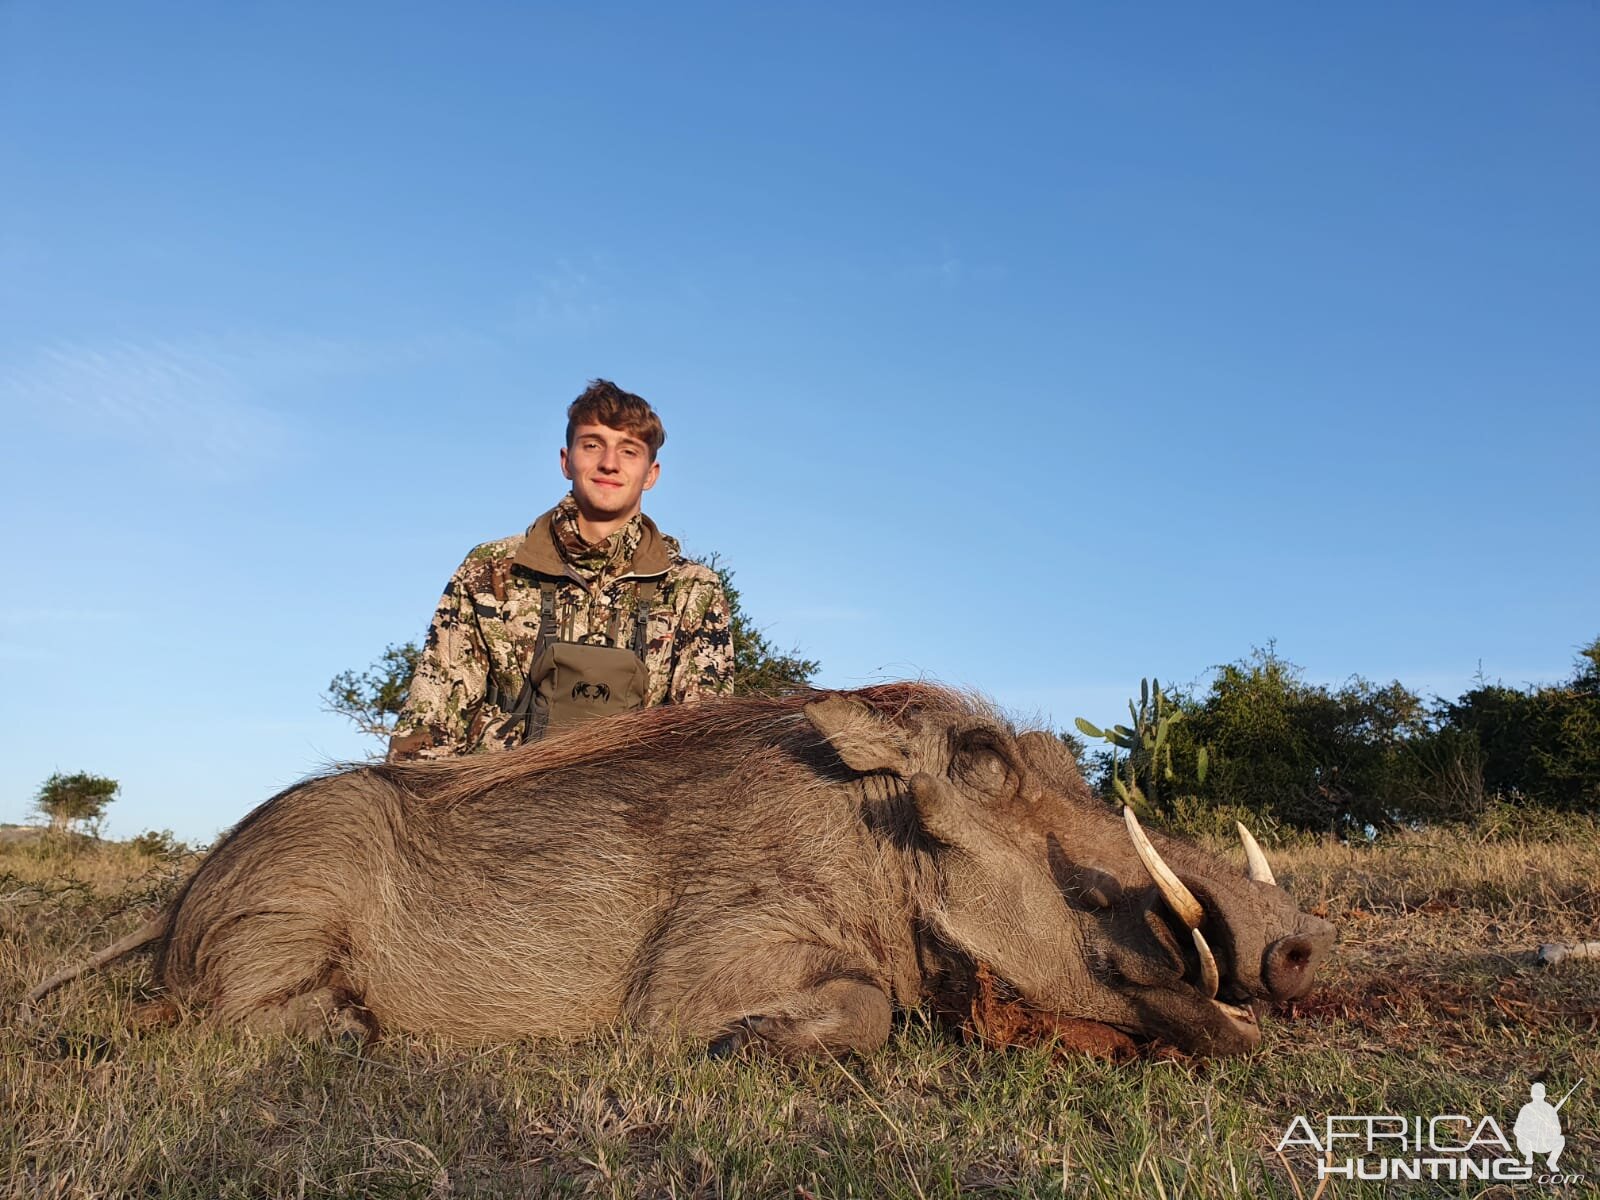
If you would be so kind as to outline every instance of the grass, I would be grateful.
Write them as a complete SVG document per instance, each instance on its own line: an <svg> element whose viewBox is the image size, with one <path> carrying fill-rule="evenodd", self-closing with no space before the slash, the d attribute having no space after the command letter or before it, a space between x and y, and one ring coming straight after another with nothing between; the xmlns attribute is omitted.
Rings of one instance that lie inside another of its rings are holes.
<svg viewBox="0 0 1600 1200"><path fill-rule="evenodd" d="M1366 848L1295 846L1273 854L1279 877L1305 904L1338 924L1342 945L1312 994L1267 1023L1265 1048L1252 1058L1209 1062L1152 1056L1121 1065L1046 1046L1011 1051L966 1043L917 1014L906 1017L885 1049L864 1059L789 1064L763 1059L709 1060L701 1047L642 1039L623 1030L574 1044L455 1045L393 1036L360 1053L337 1045L227 1034L193 1025L137 1030L132 1012L144 996L149 967L141 958L71 985L47 1001L41 1023L24 1030L13 1020L17 1000L30 984L139 924L170 894L192 860L110 844L7 840L0 851L0 1197L336 1197L596 1196L607 1197L1276 1197L1312 1200L1315 1152L1274 1150L1292 1116L1344 1113L1491 1114L1508 1133L1532 1078L1546 1079L1552 1100L1586 1077L1562 1112L1568 1141L1561 1167L1586 1176L1558 1193L1600 1196L1600 962L1570 960L1548 970L1532 965L1539 942L1600 939L1600 824L1571 819L1556 829L1510 824L1405 835ZM1503 1196L1544 1194L1539 1184L1412 1183L1410 1195ZM1389 1196L1391 1185L1334 1181L1322 1197Z"/></svg>

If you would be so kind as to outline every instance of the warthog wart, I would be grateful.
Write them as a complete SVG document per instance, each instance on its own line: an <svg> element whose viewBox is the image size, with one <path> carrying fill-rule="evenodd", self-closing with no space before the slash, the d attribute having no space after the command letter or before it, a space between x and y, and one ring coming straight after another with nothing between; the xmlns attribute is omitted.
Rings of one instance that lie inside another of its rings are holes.
<svg viewBox="0 0 1600 1200"><path fill-rule="evenodd" d="M623 714L508 752L453 760L357 767L295 785L257 808L215 847L162 915L138 932L35 989L31 1001L86 970L153 944L156 980L178 1005L209 1011L212 1020L266 1030L400 1030L476 1039L579 1035L616 1022L675 1028L720 1050L755 1041L786 1052L871 1050L886 1039L893 1009L915 1007L981 961L1029 1006L1205 1053L1241 1053L1259 1044L1262 1002L1302 995L1334 938L1330 925L1297 909L1246 833L1250 873L1116 815L1088 790L1067 750L1048 732L1016 732L979 700L944 688L908 683L780 698L732 698Z"/></svg>

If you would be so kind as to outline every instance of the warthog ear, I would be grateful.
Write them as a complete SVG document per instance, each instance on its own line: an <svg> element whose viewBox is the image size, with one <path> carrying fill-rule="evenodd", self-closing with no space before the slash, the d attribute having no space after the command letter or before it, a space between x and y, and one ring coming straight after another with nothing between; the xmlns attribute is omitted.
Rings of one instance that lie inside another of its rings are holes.
<svg viewBox="0 0 1600 1200"><path fill-rule="evenodd" d="M970 803L959 789L946 779L926 772L918 772L909 779L909 788L922 826L933 837L949 845L962 845L968 842L970 823L967 811Z"/></svg>
<svg viewBox="0 0 1600 1200"><path fill-rule="evenodd" d="M861 702L844 696L834 695L806 704L803 709L807 719L828 741L845 765L857 772L887 771L903 775L909 762L909 747L902 731Z"/></svg>

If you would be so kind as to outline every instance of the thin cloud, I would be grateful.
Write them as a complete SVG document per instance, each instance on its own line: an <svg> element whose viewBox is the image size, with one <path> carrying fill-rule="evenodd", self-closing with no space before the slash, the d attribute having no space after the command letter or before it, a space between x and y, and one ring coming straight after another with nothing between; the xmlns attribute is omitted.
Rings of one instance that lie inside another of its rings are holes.
<svg viewBox="0 0 1600 1200"><path fill-rule="evenodd" d="M124 442L154 452L192 476L223 482L255 472L278 457L288 438L282 418L247 399L249 381L239 367L236 354L172 342L137 343L122 341L98 347L59 342L39 349L29 361L0 373L0 394L44 424L73 436Z"/></svg>
<svg viewBox="0 0 1600 1200"><path fill-rule="evenodd" d="M975 261L961 254L951 239L941 238L935 251L920 250L912 253L900 274L921 284L933 282L948 290L955 290L969 283L989 284L1006 278L1008 272L1003 264L990 261Z"/></svg>
<svg viewBox="0 0 1600 1200"><path fill-rule="evenodd" d="M608 318L614 306L613 295L608 279L611 273L602 259L594 259L586 263L558 262L553 270L533 279L514 300L507 331L513 338L557 333L579 333L594 329Z"/></svg>

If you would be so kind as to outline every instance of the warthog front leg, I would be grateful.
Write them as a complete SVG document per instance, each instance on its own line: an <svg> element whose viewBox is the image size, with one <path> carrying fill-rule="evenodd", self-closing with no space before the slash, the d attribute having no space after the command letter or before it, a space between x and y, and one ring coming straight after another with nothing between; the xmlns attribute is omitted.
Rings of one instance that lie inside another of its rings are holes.
<svg viewBox="0 0 1600 1200"><path fill-rule="evenodd" d="M714 1057L732 1053L744 1046L757 1043L788 1055L871 1051L884 1044L890 1031L891 1003L881 988L869 982L840 977L780 998L762 1011L739 1018L728 1031L711 1042L710 1052Z"/></svg>

